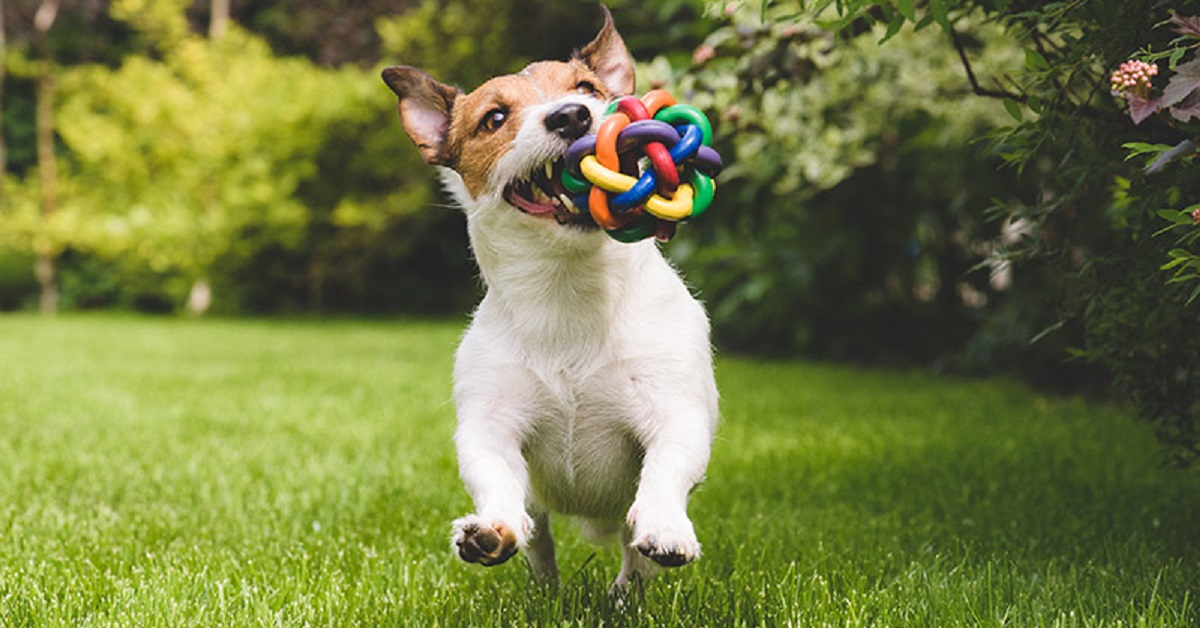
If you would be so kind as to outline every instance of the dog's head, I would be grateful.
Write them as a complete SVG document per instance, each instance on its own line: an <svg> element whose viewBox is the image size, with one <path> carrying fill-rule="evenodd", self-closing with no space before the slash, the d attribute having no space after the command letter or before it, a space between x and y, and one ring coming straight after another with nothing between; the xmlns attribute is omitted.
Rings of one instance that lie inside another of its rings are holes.
<svg viewBox="0 0 1200 628"><path fill-rule="evenodd" d="M399 98L401 124L428 163L454 171L446 180L471 218L473 213L504 213L536 230L555 223L594 230L591 217L573 206L559 181L563 155L574 140L595 130L606 102L634 91L634 64L623 41L613 25L610 13L603 6L604 24L598 35L566 61L534 62L519 73L493 78L468 94L436 80L422 70L404 65L383 70L383 79ZM507 216L492 216L508 222Z"/></svg>

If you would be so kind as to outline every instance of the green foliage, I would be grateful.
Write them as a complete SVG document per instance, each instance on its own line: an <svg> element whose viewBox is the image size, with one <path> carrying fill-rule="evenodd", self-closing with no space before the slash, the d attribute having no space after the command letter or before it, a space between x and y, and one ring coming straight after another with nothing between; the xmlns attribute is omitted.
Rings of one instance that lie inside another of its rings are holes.
<svg viewBox="0 0 1200 628"><path fill-rule="evenodd" d="M29 175L10 190L8 211L0 213L0 244L24 252L41 245L61 256L64 276L88 279L65 283L64 306L128 305L148 300L123 294L119 286L144 285L147 276L159 278L157 299L182 305L191 282L206 276L216 287L218 311L394 308L427 311L461 307L474 289L464 249L419 273L412 272L413 261L429 254L430 225L449 225L456 234L462 228L454 213L430 209L431 187L418 156L410 155L377 72L357 68L321 69L302 59L275 57L258 38L237 28L215 42L188 33L182 6L131 1L115 4L112 11L146 33L156 56L131 55L120 66L76 65L62 71L57 129L62 142L60 209L46 220L39 216L37 178ZM449 253L435 243L436 261ZM465 237L449 238L453 244L464 244Z"/></svg>
<svg viewBox="0 0 1200 628"><path fill-rule="evenodd" d="M399 16L380 20L377 27L385 49L397 58L415 60L406 62L411 65L419 63L423 69L444 81L475 85L492 76L517 70L521 61L510 54L510 40L506 37L511 29L511 20L516 17L513 12L488 0L460 0L452 2L441 0L422 0L417 6ZM488 19L478 19L485 14Z"/></svg>
<svg viewBox="0 0 1200 628"><path fill-rule="evenodd" d="M15 252L45 249L60 257L65 307L119 306L164 300L181 306L192 282L203 276L213 287L218 312L375 311L462 312L477 296L461 215L436 197L434 177L399 129L391 95L378 79L377 59L421 65L445 79L470 87L494 73L516 69L532 58L562 58L593 36L599 25L599 10L565 1L546 3L530 0L425 2L394 15L399 6L365 2L340 13L332 2L291 7L285 34L271 29L274 44L293 51L299 45L319 60L355 60L363 65L332 69L269 51L260 37L236 28L216 43L195 35L201 25L183 11L193 3L120 0L109 7L115 21L88 16L90 26L103 26L90 41L108 53L91 58L68 51L67 43L80 41L74 22L84 10L64 6L63 29L50 32L62 68L59 107L61 209L47 221L38 216L39 182L32 169L32 82L11 79L4 127L12 143L10 167L16 177L0 219L0 247ZM679 0L646 7L615 6L633 45L652 54L694 39L707 22L696 19L698 1ZM365 53L362 42L329 42L348 24L380 29L375 48ZM19 28L8 66L33 72ZM147 276L160 279L156 299L130 296L123 287L144 284ZM656 37L638 39L661 19L674 24ZM271 6L239 7L255 23ZM530 29L550 36L528 38Z"/></svg>
<svg viewBox="0 0 1200 628"><path fill-rule="evenodd" d="M1200 335L1193 333L1198 317L1189 288L1196 237L1189 230L1174 243L1155 234L1189 228L1178 207L1191 208L1200 196L1200 179L1190 169L1160 167L1172 159L1191 159L1184 143L1176 151L1163 150L1183 137L1196 139L1200 121L1166 115L1168 107L1191 107L1194 85L1183 59L1194 43L1186 32L1166 29L1168 14L1134 3L1106 0L1085 3L970 2L950 7L934 2L902 10L889 1L815 2L835 9L840 35L853 38L867 24L900 20L941 26L944 44L956 46L972 64L963 41L977 32L977 17L1001 26L1019 43L1025 58L1021 68L1000 73L986 69L979 72L972 89L982 97L1005 99L1014 123L988 133L989 148L1019 170L1035 191L1016 202L1001 199L1000 214L1012 224L1024 224L1026 236L997 251L997 257L1018 265L1057 300L1057 322L1038 338L1064 338L1077 345L1073 355L1107 369L1145 418L1157 425L1177 461L1190 462L1200 453L1200 406L1195 402L1200 376L1193 366L1200 351ZM1110 73L1139 50L1143 59L1168 59L1167 67L1180 73L1170 78L1159 106L1165 114L1135 128L1132 122L1147 118L1156 105L1110 96ZM1137 153L1163 157L1145 172L1124 157L1122 144ZM1129 117L1118 105L1127 100Z"/></svg>
<svg viewBox="0 0 1200 628"><path fill-rule="evenodd" d="M380 18L377 25L387 60L423 68L440 80L471 89L496 74L516 71L532 60L566 58L576 49L588 42L599 30L601 14L597 6L570 0L423 0L399 15ZM705 0L674 0L652 3L642 3L618 0L606 3L613 13L619 30L635 57L650 58L660 54L677 56L704 38L711 29L712 21L702 15Z"/></svg>
<svg viewBox="0 0 1200 628"><path fill-rule="evenodd" d="M1008 198L1018 190L1010 173L996 173L996 162L978 158L971 139L1009 118L1000 103L966 96L958 57L937 32L907 28L891 31L881 24L836 44L832 32L792 18L789 7L774 7L762 15L753 10L725 11L725 22L696 51L690 67L674 70L661 59L643 70L652 81L667 81L677 95L710 111L727 165L712 214L682 230L680 240L668 250L702 288L723 347L871 359L901 357L930 360L961 348L976 326L980 307L999 296L986 271L968 275L994 248L1001 228L984 217L995 197ZM976 45L982 63L993 69L1011 68L1021 62L998 29L983 29Z"/></svg>
<svg viewBox="0 0 1200 628"><path fill-rule="evenodd" d="M134 58L115 72L91 67L65 79L70 95L61 106L60 134L73 152L81 209L94 219L97 206L124 208L118 222L109 217L108 230L93 246L139 247L153 267L179 266L199 273L230 246L256 245L234 238L252 224L270 232L270 237L285 245L297 240L308 217L294 195L301 184L316 175L314 163L326 129L368 98L370 84L362 74L346 71L336 73L320 71L301 61L273 58L259 42L236 30L217 42L187 39L163 64ZM86 198L87 191L124 192L133 196L114 199Z"/></svg>
<svg viewBox="0 0 1200 628"><path fill-rule="evenodd" d="M1005 380L938 378L924 373L722 358L717 365L724 417L706 480L689 502L705 554L696 564L660 576L622 607L605 593L620 564L615 542L593 547L566 517L554 521L563 582L557 587L534 586L520 557L492 570L461 564L447 547L448 523L471 508L455 469L449 396L453 349L461 324L151 319L69 314L52 321L19 315L0 318L0 623L7 628L73 625L139 626L921 626L1196 626L1200 552L1195 540L1200 477L1160 466L1154 441L1126 412L1112 406L1045 397Z"/></svg>

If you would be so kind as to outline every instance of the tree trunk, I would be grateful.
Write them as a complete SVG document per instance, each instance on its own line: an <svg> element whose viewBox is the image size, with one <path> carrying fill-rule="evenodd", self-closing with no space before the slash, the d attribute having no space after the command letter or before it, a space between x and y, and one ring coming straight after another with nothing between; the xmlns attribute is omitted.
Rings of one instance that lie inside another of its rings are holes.
<svg viewBox="0 0 1200 628"><path fill-rule="evenodd" d="M190 314L199 316L205 314L211 306L213 297L211 283L205 275L194 280L190 290L186 305L186 311ZM230 0L210 0L210 19L208 35L211 40L218 40L226 33L230 19Z"/></svg>
<svg viewBox="0 0 1200 628"><path fill-rule="evenodd" d="M4 120L4 91L6 76L6 60L7 50L6 27L4 16L4 1L0 0L0 121ZM3 183L7 172L7 156L2 124L0 124L0 212L5 211L7 199Z"/></svg>
<svg viewBox="0 0 1200 628"><path fill-rule="evenodd" d="M209 28L209 38L215 40L221 38L227 30L230 19L230 0L211 0L211 12Z"/></svg>
<svg viewBox="0 0 1200 628"><path fill-rule="evenodd" d="M54 145L54 119L55 77L48 37L48 33L57 16L60 0L43 0L36 11L34 22L40 59L37 81L36 102L36 135L38 168L41 187L41 215L44 226L57 207L57 172ZM36 248L36 274L41 290L39 304L43 314L57 313L58 289L56 278L54 245L43 241Z"/></svg>

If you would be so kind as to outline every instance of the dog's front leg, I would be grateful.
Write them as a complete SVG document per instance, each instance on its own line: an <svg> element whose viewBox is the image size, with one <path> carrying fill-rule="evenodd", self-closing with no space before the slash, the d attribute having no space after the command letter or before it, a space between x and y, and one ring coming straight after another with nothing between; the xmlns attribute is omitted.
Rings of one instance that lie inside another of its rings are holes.
<svg viewBox="0 0 1200 628"><path fill-rule="evenodd" d="M687 513L687 500L692 489L703 477L709 458L715 424L702 403L656 409L642 436L645 452L641 474L635 500L626 516L632 541L628 545L666 568L683 565L699 557L701 548Z"/></svg>
<svg viewBox="0 0 1200 628"><path fill-rule="evenodd" d="M457 519L453 524L452 543L458 554L464 561L491 566L503 563L525 545L534 525L525 508L528 486L528 472L521 451L521 438L510 422L497 421L495 416L475 419L469 415L461 418L455 438L461 477L476 507L476 513Z"/></svg>

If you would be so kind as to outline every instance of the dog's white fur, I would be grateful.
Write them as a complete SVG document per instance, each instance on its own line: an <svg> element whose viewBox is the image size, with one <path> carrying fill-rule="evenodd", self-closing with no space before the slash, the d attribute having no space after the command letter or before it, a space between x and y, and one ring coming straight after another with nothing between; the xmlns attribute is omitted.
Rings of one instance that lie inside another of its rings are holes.
<svg viewBox="0 0 1200 628"><path fill-rule="evenodd" d="M497 162L485 190L473 197L458 172L440 166L446 186L465 211L472 249L487 290L457 351L453 382L458 421L455 437L460 473L477 510L454 523L452 543L458 548L473 531L486 528L511 530L538 580L557 577L548 514L552 511L578 517L593 538L619 531L624 547L622 569L613 587L618 591L655 570L651 558L668 565L687 563L700 556L700 545L686 510L689 493L703 477L718 420L718 394L712 370L708 320L704 310L650 239L634 244L619 243L598 230L583 230L522 213L501 198L504 183L563 153L564 145L542 123L547 113L569 101L588 105L594 121L602 119L603 101L573 93L550 95L515 112L521 125L508 151Z"/></svg>

